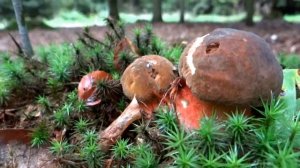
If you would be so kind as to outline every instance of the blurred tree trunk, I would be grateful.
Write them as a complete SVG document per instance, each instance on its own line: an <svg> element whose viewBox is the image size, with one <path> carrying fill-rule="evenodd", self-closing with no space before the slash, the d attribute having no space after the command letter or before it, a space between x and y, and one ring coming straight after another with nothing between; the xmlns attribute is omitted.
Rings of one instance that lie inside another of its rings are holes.
<svg viewBox="0 0 300 168"><path fill-rule="evenodd" d="M155 22L162 22L162 0L153 0L153 16L152 21Z"/></svg>
<svg viewBox="0 0 300 168"><path fill-rule="evenodd" d="M244 0L244 8L246 11L246 15L245 22L247 26L252 26L254 24L253 19L254 14L255 10L255 0Z"/></svg>
<svg viewBox="0 0 300 168"><path fill-rule="evenodd" d="M108 0L109 6L109 17L110 17L114 19L118 20L120 19L119 15L118 6L118 0Z"/></svg>
<svg viewBox="0 0 300 168"><path fill-rule="evenodd" d="M16 20L20 36L21 41L22 49L25 55L29 57L33 56L34 53L33 52L32 46L29 38L27 28L26 28L24 15L23 8L23 1L21 0L12 0L12 3L14 10L16 18Z"/></svg>
<svg viewBox="0 0 300 168"><path fill-rule="evenodd" d="M180 23L184 23L185 19L184 20L185 12L185 0L180 0L180 5L179 3L180 7Z"/></svg>
<svg viewBox="0 0 300 168"><path fill-rule="evenodd" d="M134 12L141 12L142 10L141 9L141 5L140 0L131 0L131 3L134 9Z"/></svg>

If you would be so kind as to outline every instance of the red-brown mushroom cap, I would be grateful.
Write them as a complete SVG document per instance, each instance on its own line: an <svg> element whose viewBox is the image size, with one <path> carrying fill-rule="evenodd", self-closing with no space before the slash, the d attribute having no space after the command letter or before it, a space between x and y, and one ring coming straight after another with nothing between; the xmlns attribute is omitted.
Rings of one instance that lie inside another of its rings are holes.
<svg viewBox="0 0 300 168"><path fill-rule="evenodd" d="M78 95L79 99L86 100L87 100L91 97L92 97L96 89L96 82L100 81L101 80L107 80L112 79L111 75L104 71L102 71L96 70L98 71L94 71L82 77L82 78L78 86ZM87 102L91 105L95 105L93 104L99 102L100 101L96 101L94 102Z"/></svg>
<svg viewBox="0 0 300 168"><path fill-rule="evenodd" d="M121 78L121 82L124 94L131 99L135 96L138 101L147 104L154 102L160 101L164 94L170 86L171 82L177 77L173 72L175 68L170 61L163 57L156 55L147 55L149 56L144 56L137 59L131 64L126 68Z"/></svg>
<svg viewBox="0 0 300 168"><path fill-rule="evenodd" d="M197 38L186 47L181 57L179 67L180 75L184 77L188 86L191 88L193 94L202 100L235 105L242 105L246 104L251 105L258 105L261 103L261 99L265 100L270 98L271 92L276 95L280 94L283 77L282 69L269 46L263 39L256 35L249 32L226 28L220 28L204 36Z"/></svg>

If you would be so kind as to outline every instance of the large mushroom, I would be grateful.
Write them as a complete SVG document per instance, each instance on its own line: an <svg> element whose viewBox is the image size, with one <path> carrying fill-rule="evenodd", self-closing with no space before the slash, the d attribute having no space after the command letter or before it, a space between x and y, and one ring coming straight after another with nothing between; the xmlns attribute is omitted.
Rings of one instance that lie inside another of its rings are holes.
<svg viewBox="0 0 300 168"><path fill-rule="evenodd" d="M125 95L133 101L130 104L118 118L108 127L100 134L101 141L100 143L102 150L107 150L122 134L127 127L133 122L141 118L143 113L147 118L151 117L153 111L159 104L163 99L166 92L169 89L172 82L176 77L174 72L175 68L170 61L167 60L167 59L157 55L147 55L149 56L144 56L137 59L125 69L121 79L122 88Z"/></svg>
<svg viewBox="0 0 300 168"><path fill-rule="evenodd" d="M177 110L180 122L188 128L198 128L196 124L202 118L203 114L208 115L212 113L207 110L215 109L218 116L224 116L224 112L233 111L235 108L246 109L251 106L260 106L262 100L269 100L271 93L276 96L280 93L283 79L283 75L281 67L277 61L272 51L266 42L258 36L249 32L226 28L219 28L208 34L197 38L186 47L181 57L179 68L180 75L184 78L188 88L182 87L178 94L176 102L177 107L182 110ZM188 101L186 97L190 97ZM195 113L194 115L189 113Z"/></svg>

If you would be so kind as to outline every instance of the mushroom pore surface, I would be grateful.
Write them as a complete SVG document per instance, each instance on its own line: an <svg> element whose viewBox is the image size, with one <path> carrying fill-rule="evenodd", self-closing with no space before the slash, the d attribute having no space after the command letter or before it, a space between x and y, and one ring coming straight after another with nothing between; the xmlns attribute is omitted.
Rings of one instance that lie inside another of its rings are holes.
<svg viewBox="0 0 300 168"><path fill-rule="evenodd" d="M256 106L261 104L261 100L266 100L270 98L272 92L275 96L280 93L283 79L282 69L268 44L260 37L250 32L249 32L226 28L219 28L204 36L197 38L186 47L180 59L179 71L181 76L185 78L188 86L191 88L193 94L202 100L211 101L219 103L225 103L231 105L242 105L246 104Z"/></svg>
<svg viewBox="0 0 300 168"><path fill-rule="evenodd" d="M175 78L176 76L173 71L175 68L170 61L163 57L156 55L147 55L137 59L126 68L121 78L121 82L124 94L131 99L135 96L137 100L146 103L151 102L155 99L160 99L168 88L169 88L171 83Z"/></svg>

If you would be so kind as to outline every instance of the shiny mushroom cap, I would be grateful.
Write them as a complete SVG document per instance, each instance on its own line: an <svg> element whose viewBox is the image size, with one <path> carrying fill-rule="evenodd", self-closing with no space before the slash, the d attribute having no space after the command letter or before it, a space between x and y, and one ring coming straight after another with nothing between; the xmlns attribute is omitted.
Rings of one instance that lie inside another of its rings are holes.
<svg viewBox="0 0 300 168"><path fill-rule="evenodd" d="M126 68L121 78L121 82L124 94L131 99L135 96L138 101L145 103L153 102L153 100L161 99L166 90L169 88L171 83L176 77L174 73L175 68L170 61L163 57L156 55L147 55L137 59Z"/></svg>
<svg viewBox="0 0 300 168"><path fill-rule="evenodd" d="M186 47L181 57L179 68L180 75L184 77L188 86L191 88L193 94L202 100L220 103L225 103L231 105L242 105L246 104L255 106L260 105L261 99L266 100L270 98L271 92L275 95L280 94L283 78L282 69L269 46L263 39L256 35L249 32L226 28L219 28L208 34L197 38Z"/></svg>
<svg viewBox="0 0 300 168"><path fill-rule="evenodd" d="M83 76L78 86L78 95L79 99L84 100L88 101L86 102L92 105L97 104L98 101L93 100L91 99L93 96L96 89L96 83L101 80L108 80L112 79L111 75L104 71L100 71L99 70L86 74L88 75Z"/></svg>

